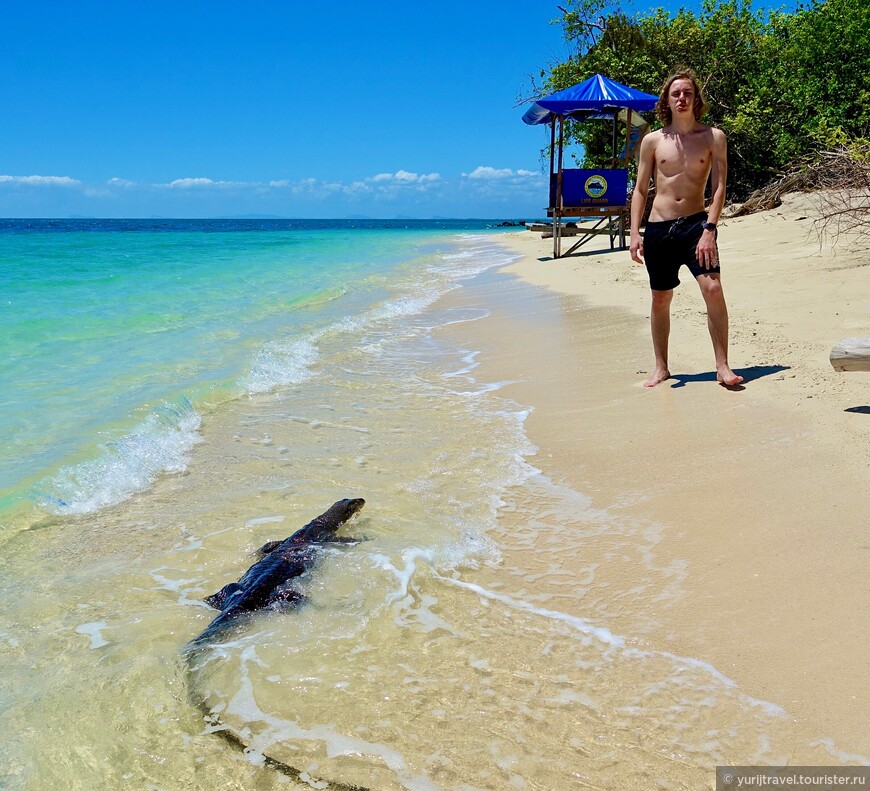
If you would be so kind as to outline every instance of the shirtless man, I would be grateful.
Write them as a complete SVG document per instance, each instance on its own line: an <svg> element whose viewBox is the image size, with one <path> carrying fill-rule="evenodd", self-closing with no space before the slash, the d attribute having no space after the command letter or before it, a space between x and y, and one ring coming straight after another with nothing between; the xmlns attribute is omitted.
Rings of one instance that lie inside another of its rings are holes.
<svg viewBox="0 0 870 791"><path fill-rule="evenodd" d="M716 225L724 205L726 182L726 138L721 130L700 124L699 119L706 108L694 76L686 72L678 72L670 77L663 86L656 110L665 127L645 136L641 142L637 179L631 202L631 258L638 263L646 263L652 293L651 326L656 368L643 386L651 388L671 377L668 367L668 343L670 328L670 308L674 288L679 284L678 271L684 263L698 282L707 307L708 325L714 351L717 381L726 386L738 386L744 379L732 371L728 362L728 315L721 284L716 237ZM656 192L644 238L639 231L647 200L650 177L656 177ZM712 184L712 200L708 211L704 211L704 190L709 177Z"/></svg>

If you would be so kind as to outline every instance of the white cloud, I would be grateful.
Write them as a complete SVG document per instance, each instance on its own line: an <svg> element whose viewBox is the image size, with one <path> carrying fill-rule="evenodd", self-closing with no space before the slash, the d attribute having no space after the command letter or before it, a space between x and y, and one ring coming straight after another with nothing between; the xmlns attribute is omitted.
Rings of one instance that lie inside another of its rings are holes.
<svg viewBox="0 0 870 791"><path fill-rule="evenodd" d="M208 178L199 177L195 178L182 178L176 179L166 184L155 185L161 187L166 187L172 189L196 189L229 188L262 187L262 184L254 182L246 182L215 180Z"/></svg>
<svg viewBox="0 0 870 791"><path fill-rule="evenodd" d="M79 180L68 177L31 175L32 176L18 176L0 175L0 183L4 183L21 184L37 186L78 186L82 184Z"/></svg>
<svg viewBox="0 0 870 791"><path fill-rule="evenodd" d="M478 166L475 170L470 173L463 173L462 176L468 178L477 180L480 179L495 179L508 177L513 175L512 169L497 169L487 166Z"/></svg>
<svg viewBox="0 0 870 791"><path fill-rule="evenodd" d="M257 181L226 181L205 177L185 177L163 181L114 177L88 182L65 176L24 176L0 175L0 194L6 202L21 201L28 193L42 204L58 200L61 194L78 196L83 202L80 211L91 213L108 209L108 213L130 211L124 206L135 206L135 210L166 214L168 204L176 211L190 212L190 217L207 210L216 212L215 205L226 206L225 212L244 210L319 216L325 207L338 212L352 211L369 213L396 211L419 214L482 211L467 206L484 206L494 217L499 206L520 206L532 200L535 206L541 199L539 193L545 192L546 176L529 170L480 166L467 173L455 173L443 178L438 172L423 173L402 168L369 176L334 179L267 177Z"/></svg>
<svg viewBox="0 0 870 791"><path fill-rule="evenodd" d="M307 193L321 194L328 193L340 193L357 195L375 190L392 193L409 188L425 191L442 180L439 173L420 174L399 168L395 173L380 173L365 179L350 182L334 181L321 181L315 178L306 178L296 181L288 179L273 179L261 182L245 182L221 181L203 177L179 178L163 184L155 184L156 187L180 190L203 190L233 187L254 189L260 191L272 189L288 189L294 194ZM123 179L112 179L106 183L110 186L126 186L135 184Z"/></svg>
<svg viewBox="0 0 870 791"><path fill-rule="evenodd" d="M298 182L292 186L292 191L294 195L310 192L316 190L317 180L314 178L307 178Z"/></svg>
<svg viewBox="0 0 870 791"><path fill-rule="evenodd" d="M434 182L440 180L441 176L437 173L433 173L421 175L401 169L393 173L380 173L365 180L372 183L418 184L422 184Z"/></svg>
<svg viewBox="0 0 870 791"><path fill-rule="evenodd" d="M470 173L462 173L462 177L475 180L486 180L527 178L536 177L541 175L535 172L523 169L513 170L509 168L503 168L499 169L488 166L479 166Z"/></svg>
<svg viewBox="0 0 870 791"><path fill-rule="evenodd" d="M180 178L172 181L165 185L170 188L175 188L186 189L200 187L205 187L220 186L228 182L217 182L208 178Z"/></svg>
<svg viewBox="0 0 870 791"><path fill-rule="evenodd" d="M371 192L371 186L361 181L357 181L345 186L344 191L345 194L351 195Z"/></svg>

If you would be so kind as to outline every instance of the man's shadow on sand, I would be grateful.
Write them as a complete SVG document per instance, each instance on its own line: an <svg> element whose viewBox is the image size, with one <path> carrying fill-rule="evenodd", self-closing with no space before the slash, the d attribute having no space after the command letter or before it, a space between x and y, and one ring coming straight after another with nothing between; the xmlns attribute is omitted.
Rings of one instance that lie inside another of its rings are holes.
<svg viewBox="0 0 870 791"><path fill-rule="evenodd" d="M740 391L745 389L744 385L752 381L790 369L790 366L774 365L769 366L751 366L747 368L734 369L735 373L743 377L743 383L728 387L729 390ZM716 371L697 374L673 374L668 381L678 380L669 386L675 388L683 387L690 383L703 382L716 382Z"/></svg>

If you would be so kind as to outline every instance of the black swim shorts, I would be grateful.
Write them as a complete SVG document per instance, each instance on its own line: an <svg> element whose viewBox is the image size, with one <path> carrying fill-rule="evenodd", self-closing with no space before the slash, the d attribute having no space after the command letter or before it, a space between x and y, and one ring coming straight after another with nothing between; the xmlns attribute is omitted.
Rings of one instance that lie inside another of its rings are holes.
<svg viewBox="0 0 870 791"><path fill-rule="evenodd" d="M695 278L703 274L720 273L720 268L717 259L716 266L708 269L700 265L697 258L696 248L703 232L703 225L707 220L707 215L704 211L692 215L665 221L647 222L643 241L643 256L649 276L651 289L661 291L671 290L680 284L678 272L682 265L686 265Z"/></svg>

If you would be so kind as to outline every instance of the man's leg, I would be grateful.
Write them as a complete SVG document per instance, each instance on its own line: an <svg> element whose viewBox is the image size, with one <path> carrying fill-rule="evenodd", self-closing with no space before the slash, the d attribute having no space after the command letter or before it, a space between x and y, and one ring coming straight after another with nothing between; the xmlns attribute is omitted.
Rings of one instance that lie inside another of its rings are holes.
<svg viewBox="0 0 870 791"><path fill-rule="evenodd" d="M743 382L743 377L736 374L731 370L728 360L728 313L719 273L711 273L698 275L697 280L707 307L708 325L713 347L717 374L717 381L727 386L737 385Z"/></svg>
<svg viewBox="0 0 870 791"><path fill-rule="evenodd" d="M655 360L655 370L648 380L643 383L645 387L651 388L671 377L668 367L668 343L670 328L670 307L674 291L671 289L666 291L651 290L652 298L650 321Z"/></svg>

